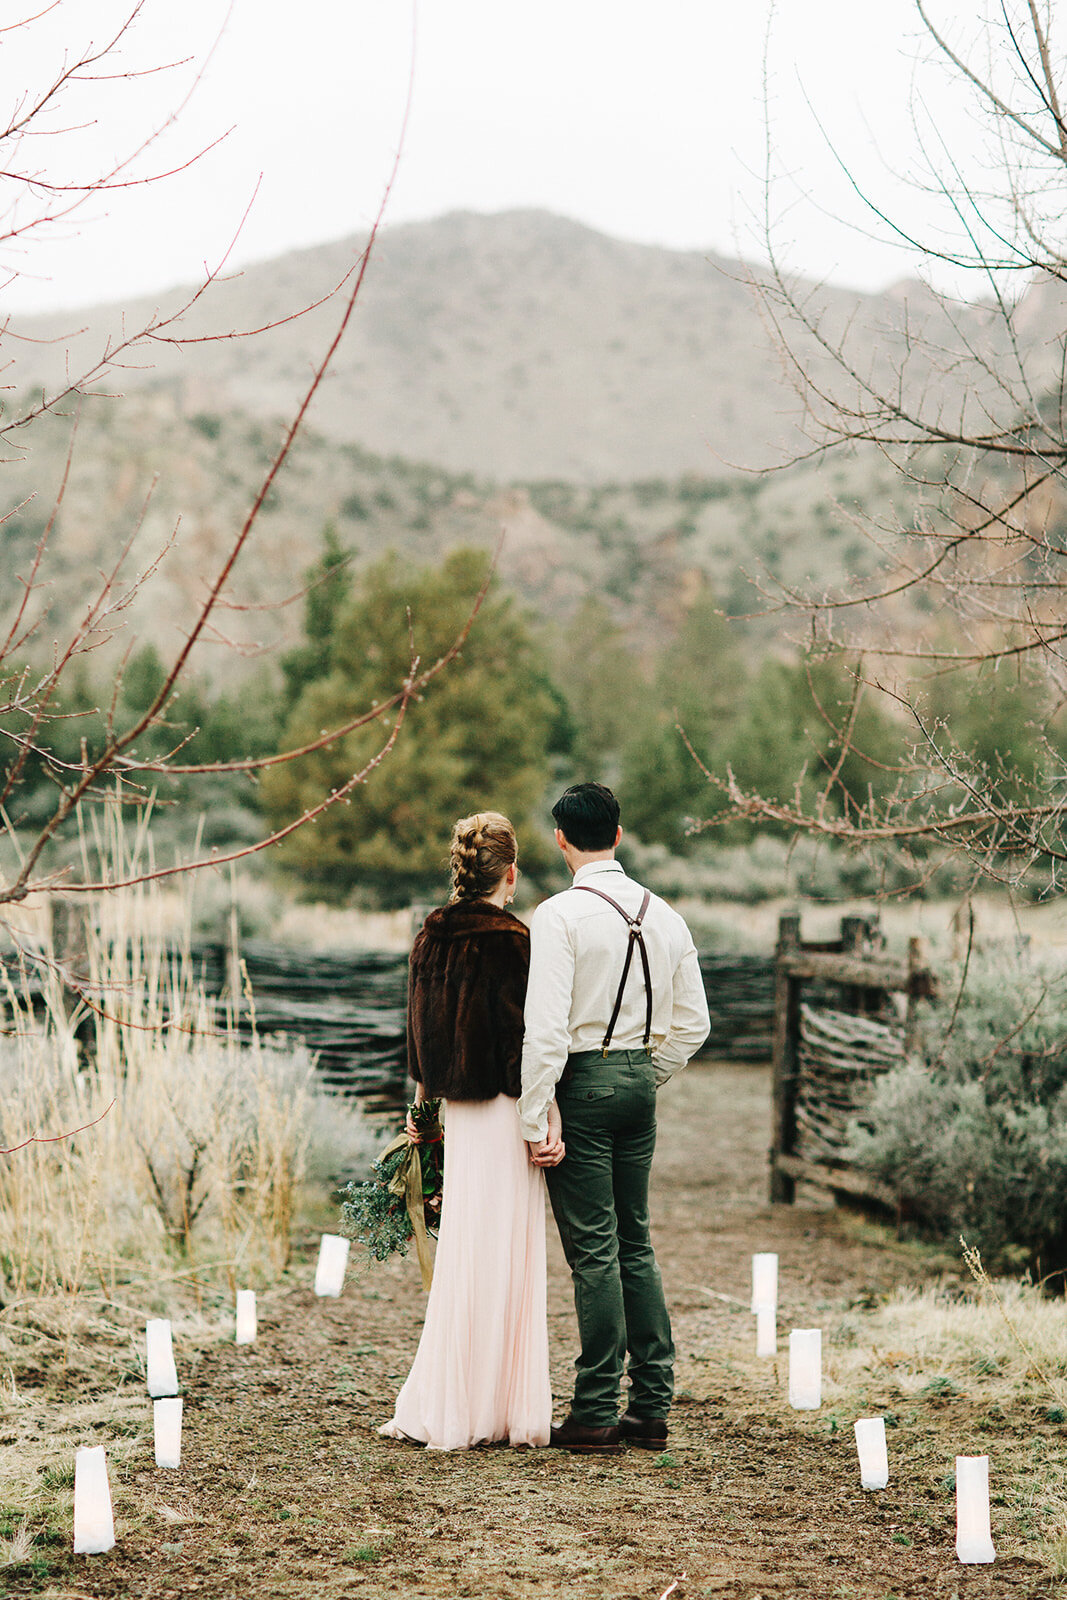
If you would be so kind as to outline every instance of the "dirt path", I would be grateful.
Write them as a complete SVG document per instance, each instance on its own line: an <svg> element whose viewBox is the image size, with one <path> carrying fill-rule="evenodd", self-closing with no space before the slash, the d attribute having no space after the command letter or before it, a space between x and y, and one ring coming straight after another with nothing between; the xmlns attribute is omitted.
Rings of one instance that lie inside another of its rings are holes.
<svg viewBox="0 0 1067 1600"><path fill-rule="evenodd" d="M108 1557L67 1559L42 1585L12 1583L6 1592L153 1600L197 1594L215 1600L362 1600L366 1597L594 1597L599 1600L655 1600L685 1572L677 1598L927 1600L932 1596L1037 1597L1058 1592L1028 1553L1011 1508L993 1505L999 1559L993 1568L960 1568L954 1557L953 1453L989 1448L976 1407L962 1396L909 1411L891 1435L892 1481L879 1495L860 1491L850 1425L858 1410L834 1409L834 1350L865 1304L916 1274L918 1256L844 1214L811 1206L772 1210L764 1203L769 1081L758 1068L702 1065L691 1069L661 1096L661 1137L655 1183L657 1243L675 1323L679 1395L668 1453L636 1452L599 1462L550 1451L429 1453L376 1437L416 1346L423 1300L413 1262L372 1265L351 1276L341 1301L316 1301L308 1267L261 1300L259 1341L248 1350L220 1343L200 1358L186 1387L186 1434L181 1472L160 1473L152 1465L150 1427L127 1469L113 1473L119 1543ZM817 1413L794 1413L784 1403L785 1363L754 1360L754 1321L745 1307L752 1251L777 1247L781 1257L781 1326L825 1326L829 1402ZM575 1344L569 1281L552 1237L549 1308L557 1415L564 1411ZM890 1370L863 1398L872 1411L899 1401ZM1030 1416L1001 1420L1013 1437L1036 1426Z"/></svg>

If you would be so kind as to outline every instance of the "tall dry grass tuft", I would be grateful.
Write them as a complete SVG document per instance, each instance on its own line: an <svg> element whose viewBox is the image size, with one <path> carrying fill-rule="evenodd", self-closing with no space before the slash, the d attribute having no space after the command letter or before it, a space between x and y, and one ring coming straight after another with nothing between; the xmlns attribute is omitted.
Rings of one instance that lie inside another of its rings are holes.
<svg viewBox="0 0 1067 1600"><path fill-rule="evenodd" d="M114 1299L123 1283L183 1274L196 1286L264 1282L288 1261L295 1196L306 1156L312 1061L305 1050L274 1051L258 1040L243 1046L206 1001L190 957L191 894L181 936L173 942L173 904L149 885L103 894L87 904L77 992L64 981L66 971L46 937L37 951L24 951L22 983L8 978L4 995L5 1031L0 1040L0 1145L12 1147L34 1133L42 1138L84 1127L70 1138L34 1143L0 1159L0 1297L7 1306L31 1296L92 1291ZM126 877L148 846L143 831L127 835L116 807L109 809L97 835L82 842L95 871ZM31 1003L31 975L43 982L43 1005Z"/></svg>
<svg viewBox="0 0 1067 1600"><path fill-rule="evenodd" d="M1050 1298L1030 1282L1002 1280L991 1286L996 1294L965 1295L933 1286L898 1290L883 1304L861 1316L849 1315L831 1332L828 1356L831 1394L837 1384L843 1397L868 1384L873 1375L905 1400L928 1390L932 1377L944 1377L979 1404L1058 1406L1067 1419L1067 1324L1062 1298Z"/></svg>
<svg viewBox="0 0 1067 1600"><path fill-rule="evenodd" d="M916 1489L910 1512L920 1524L935 1504L957 1454L989 1454L997 1487L993 1503L998 1558L1022 1557L1046 1566L1057 1578L1067 1576L1067 1461L1059 1444L1067 1414L1067 1324L1063 1300L1024 1280L991 1280L970 1251L977 1281L976 1293L962 1293L958 1284L899 1290L884 1303L864 1313L849 1313L832 1328L824 1351L824 1404L845 1432L856 1416L883 1413L890 1421L891 1474Z"/></svg>

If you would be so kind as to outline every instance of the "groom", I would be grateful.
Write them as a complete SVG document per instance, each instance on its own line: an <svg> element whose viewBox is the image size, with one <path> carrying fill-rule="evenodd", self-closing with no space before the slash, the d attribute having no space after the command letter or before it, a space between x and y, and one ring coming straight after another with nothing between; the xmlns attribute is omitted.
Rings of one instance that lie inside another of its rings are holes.
<svg viewBox="0 0 1067 1600"><path fill-rule="evenodd" d="M572 1277L581 1345L571 1413L551 1435L551 1444L579 1453L618 1454L625 1441L647 1449L663 1449L673 1388L674 1349L660 1275L649 1235L648 1186L656 1135L655 1090L687 1061L709 1033L709 1015L695 948L683 918L629 877L613 856L621 835L618 801L607 787L590 781L570 788L553 807L556 841L573 876L572 887L541 904L533 915L519 1117L533 1161L545 1169L551 1203ZM553 1166L558 1152L548 1137L547 1108L554 1095L560 1108L565 1157ZM630 1384L628 1410L618 1418L620 1386L627 1353Z"/></svg>

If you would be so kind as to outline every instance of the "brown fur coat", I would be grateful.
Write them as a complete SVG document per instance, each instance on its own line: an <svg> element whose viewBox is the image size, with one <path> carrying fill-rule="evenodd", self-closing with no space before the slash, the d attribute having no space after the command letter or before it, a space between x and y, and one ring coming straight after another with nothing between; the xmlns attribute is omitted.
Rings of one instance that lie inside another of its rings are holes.
<svg viewBox="0 0 1067 1600"><path fill-rule="evenodd" d="M461 901L432 911L414 942L410 960L407 1027L409 1071L428 1096L459 1100L487 1100L501 1093L517 1098L521 1090L520 1073L524 1004L529 964L529 932L523 923L510 913L482 901Z"/></svg>

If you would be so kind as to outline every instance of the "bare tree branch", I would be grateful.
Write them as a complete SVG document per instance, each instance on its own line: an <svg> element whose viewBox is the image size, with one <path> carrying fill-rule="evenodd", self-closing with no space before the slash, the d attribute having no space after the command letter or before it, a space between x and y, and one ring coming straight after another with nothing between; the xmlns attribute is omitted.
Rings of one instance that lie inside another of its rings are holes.
<svg viewBox="0 0 1067 1600"><path fill-rule="evenodd" d="M801 407L805 442L792 459L812 461L844 448L891 464L905 493L902 511L862 523L872 557L858 576L822 591L767 573L755 580L770 613L803 621L814 649L832 645L868 662L840 716L814 700L833 741L814 789L807 771L788 800L747 789L730 771L705 773L727 803L707 826L742 819L863 849L907 851L919 875L938 851L966 860L981 876L1012 883L1036 868L1055 886L1067 854L1067 736L1049 727L1067 700L1067 297L1067 258L1059 227L1067 185L1062 53L1051 38L1051 12L1031 0L985 0L980 26L985 55L964 52L932 18L930 0L914 0L932 55L970 95L999 164L976 179L974 151L952 146L934 105L916 90L912 119L930 177L922 192L941 203L941 225L923 236L867 194L845 151L835 151L842 171L876 227L921 252L925 263L949 262L979 273L988 299L978 306L919 285L871 355L869 331L832 323L819 288L801 284L784 266L773 220L774 149L768 120L764 239L770 269L750 283ZM992 747L974 710L964 737L928 713L925 702L948 673L965 675L975 708L1007 682L1008 666L1029 694L1033 756L1023 771L1015 745L1027 729L1017 726ZM903 751L897 784L859 803L842 782L849 755L869 760L858 741L860 703L876 696L896 723Z"/></svg>

